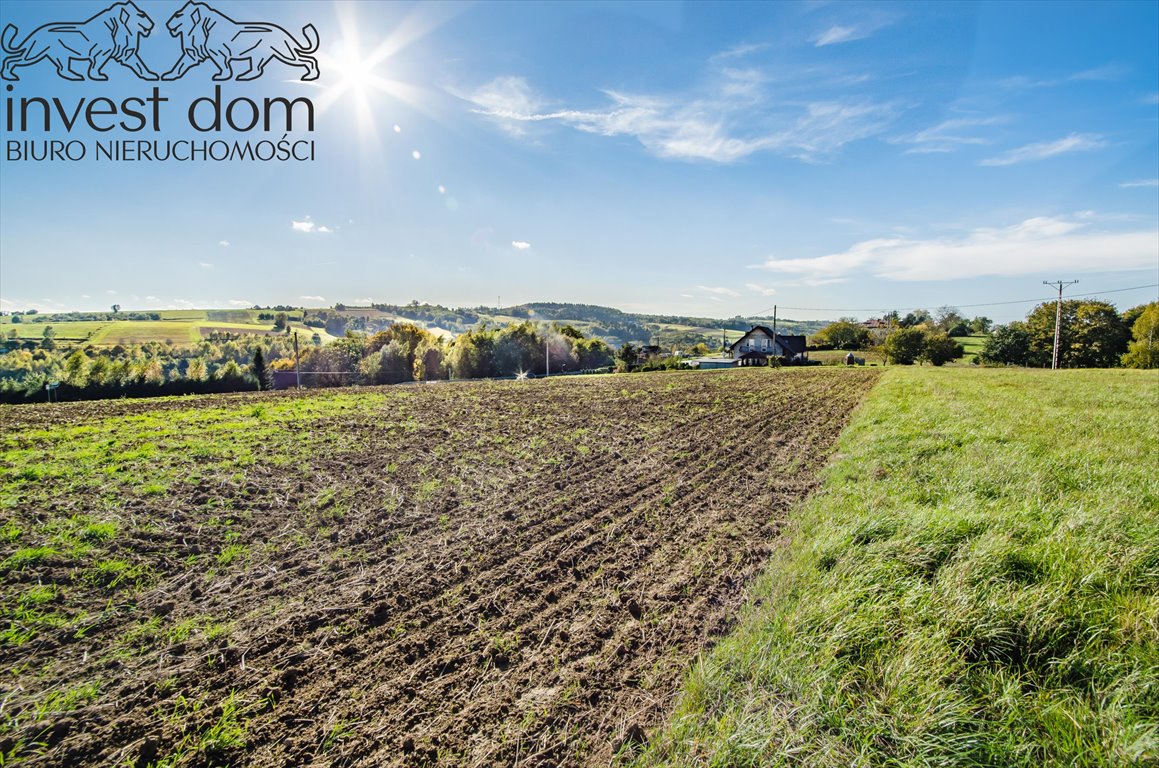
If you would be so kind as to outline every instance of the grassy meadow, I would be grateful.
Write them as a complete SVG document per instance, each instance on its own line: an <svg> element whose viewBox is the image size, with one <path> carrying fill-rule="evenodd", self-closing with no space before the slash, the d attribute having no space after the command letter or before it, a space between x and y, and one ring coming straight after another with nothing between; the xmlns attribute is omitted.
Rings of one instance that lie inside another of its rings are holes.
<svg viewBox="0 0 1159 768"><path fill-rule="evenodd" d="M46 326L51 326L55 333L54 340L58 343L107 347L155 342L174 344L181 346L195 344L213 332L240 335L265 335L272 331L274 323L258 319L259 310L168 310L160 312L160 320L69 320L46 322L36 322L27 320L13 324L11 316L0 317L0 337L7 338L9 333L14 331L16 339L40 341ZM297 321L289 324L308 343L314 334L318 334L323 344L335 339L322 328L308 327Z"/></svg>
<svg viewBox="0 0 1159 768"><path fill-rule="evenodd" d="M964 351L963 360L968 361L974 356L982 353L988 335L980 334L966 336L954 337L952 338L963 346Z"/></svg>
<svg viewBox="0 0 1159 768"><path fill-rule="evenodd" d="M1047 371L893 367L861 406L841 441L822 488L795 514L790 543L773 560L753 591L736 629L695 666L667 729L654 734L638 766L1110 766L1159 764L1159 377L1156 371L1089 370Z"/></svg>

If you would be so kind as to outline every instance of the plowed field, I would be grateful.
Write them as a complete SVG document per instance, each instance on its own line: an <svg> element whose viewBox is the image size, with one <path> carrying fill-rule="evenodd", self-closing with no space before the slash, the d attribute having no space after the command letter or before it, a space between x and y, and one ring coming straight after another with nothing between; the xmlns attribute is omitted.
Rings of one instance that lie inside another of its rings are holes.
<svg viewBox="0 0 1159 768"><path fill-rule="evenodd" d="M604 765L634 750L665 716L688 664L729 626L747 582L768 559L788 510L810 490L853 406L876 379L875 370L768 370L680 373L66 405L0 408L0 755L31 765L178 766Z"/></svg>

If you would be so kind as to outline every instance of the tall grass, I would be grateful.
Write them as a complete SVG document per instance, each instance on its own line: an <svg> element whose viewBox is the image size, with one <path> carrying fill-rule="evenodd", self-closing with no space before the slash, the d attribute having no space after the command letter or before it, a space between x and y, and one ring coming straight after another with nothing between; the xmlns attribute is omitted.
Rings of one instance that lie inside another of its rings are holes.
<svg viewBox="0 0 1159 768"><path fill-rule="evenodd" d="M795 515L790 540L758 583L737 629L695 666L667 729L655 734L637 765L797 766L902 765L959 766L1095 766L1159 764L1159 375L1155 372L892 369L863 405L844 436L823 488Z"/></svg>

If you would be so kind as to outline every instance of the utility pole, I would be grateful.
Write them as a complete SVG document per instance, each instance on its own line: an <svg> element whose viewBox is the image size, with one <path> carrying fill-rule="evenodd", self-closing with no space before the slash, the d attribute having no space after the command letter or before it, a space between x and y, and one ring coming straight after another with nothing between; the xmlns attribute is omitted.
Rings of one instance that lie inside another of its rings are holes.
<svg viewBox="0 0 1159 768"><path fill-rule="evenodd" d="M1058 281L1053 282L1047 281L1043 281L1044 285L1056 286L1058 290L1058 297L1056 307L1056 320L1053 349L1052 364L1052 370L1058 369L1059 363L1059 343L1061 324L1061 309L1062 293L1064 288L1079 283L1078 279L1070 282Z"/></svg>
<svg viewBox="0 0 1159 768"><path fill-rule="evenodd" d="M777 339L777 307L778 306L774 305L773 326L773 339L772 343L774 356L780 357L776 355Z"/></svg>
<svg viewBox="0 0 1159 768"><path fill-rule="evenodd" d="M550 376L550 353L549 340L545 340L545 376Z"/></svg>
<svg viewBox="0 0 1159 768"><path fill-rule="evenodd" d="M294 333L295 369L296 379L296 388L300 390L301 388L301 383L299 359L298 333L296 330Z"/></svg>

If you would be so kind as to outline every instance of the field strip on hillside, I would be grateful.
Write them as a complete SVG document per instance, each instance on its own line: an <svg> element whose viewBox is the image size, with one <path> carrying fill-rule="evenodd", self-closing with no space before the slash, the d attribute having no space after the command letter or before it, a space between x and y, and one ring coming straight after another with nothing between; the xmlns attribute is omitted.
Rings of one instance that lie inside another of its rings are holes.
<svg viewBox="0 0 1159 768"><path fill-rule="evenodd" d="M634 753L664 719L690 661L729 628L749 581L767 562L789 510L811 491L850 412L878 378L878 370L775 370L761 369L265 394L0 408L0 585L0 669L4 669L0 753L37 765L516 765L597 765Z"/></svg>
<svg viewBox="0 0 1159 768"><path fill-rule="evenodd" d="M1123 370L942 369L892 367L864 401L842 437L821 489L793 514L784 535L792 544L775 550L765 574L756 581L736 628L694 667L667 727L656 729L635 768L703 765L840 768L848 766L1115 766L1159 764L1159 372Z"/></svg>

